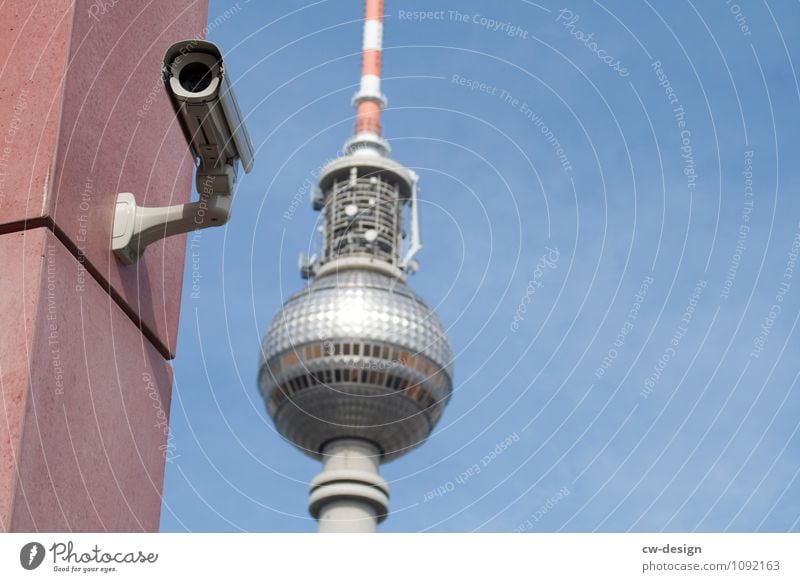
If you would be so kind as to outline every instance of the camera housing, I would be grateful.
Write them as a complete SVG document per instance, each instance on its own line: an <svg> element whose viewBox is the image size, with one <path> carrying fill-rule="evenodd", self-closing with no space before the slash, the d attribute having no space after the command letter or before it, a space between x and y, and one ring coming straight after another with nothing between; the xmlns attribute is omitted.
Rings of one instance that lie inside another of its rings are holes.
<svg viewBox="0 0 800 582"><path fill-rule="evenodd" d="M213 43L202 40L185 40L173 44L166 52L162 66L162 78L179 123L196 160L195 181L200 200L192 203L162 207L138 207L133 193L120 193L117 199L112 238L112 249L122 263L131 264L139 260L148 245L165 237L213 226L220 226L228 222L239 163L248 174L254 164L254 150L225 68L221 52Z"/></svg>
<svg viewBox="0 0 800 582"><path fill-rule="evenodd" d="M214 177L214 192L231 194L236 175L236 160L240 161L246 173L251 170L253 163L253 148L232 88L225 72L222 56L218 48L208 41L190 40L173 44L166 53L162 70L163 80L187 140L200 163L197 173L197 192L203 192L203 180L208 176Z"/></svg>

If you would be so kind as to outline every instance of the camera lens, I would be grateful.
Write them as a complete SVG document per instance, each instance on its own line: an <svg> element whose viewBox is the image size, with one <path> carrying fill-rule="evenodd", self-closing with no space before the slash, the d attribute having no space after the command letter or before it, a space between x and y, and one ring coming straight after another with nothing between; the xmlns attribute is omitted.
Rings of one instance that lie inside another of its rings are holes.
<svg viewBox="0 0 800 582"><path fill-rule="evenodd" d="M196 62L190 63L181 69L179 76L179 83L184 89L190 92L195 93L203 91L210 85L212 78L212 70L205 64Z"/></svg>

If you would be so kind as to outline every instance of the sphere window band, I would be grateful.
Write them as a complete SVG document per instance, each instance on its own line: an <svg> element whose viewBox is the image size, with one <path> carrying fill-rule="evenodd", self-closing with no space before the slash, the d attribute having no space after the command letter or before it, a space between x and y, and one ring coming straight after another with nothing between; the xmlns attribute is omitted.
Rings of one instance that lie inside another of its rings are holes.
<svg viewBox="0 0 800 582"><path fill-rule="evenodd" d="M395 368L405 368L409 370L414 370L423 375L424 381L433 383L442 388L450 386L450 381L446 373L426 357L420 354L412 355L407 351L390 346L367 343L363 343L363 351L361 342L322 342L303 346L274 357L268 363L268 367L274 378L284 371L299 365L301 361L299 354L302 353L306 362L323 358L336 357L347 355L359 356L359 352L363 352L362 358L372 358L378 361L355 360L353 357L347 364L354 369L378 369L383 370Z"/></svg>
<svg viewBox="0 0 800 582"><path fill-rule="evenodd" d="M407 351L386 345L357 342L319 342L299 347L270 359L266 368L270 377L266 384L265 396L270 414L274 414L286 398L310 387L321 386L335 390L334 385L343 383L376 386L395 392L403 392L420 406L429 416L433 424L437 421L450 394L451 384L447 374L427 358L419 354L411 355ZM330 358L337 358L347 367L330 369ZM364 354L357 360L352 357L347 361L344 356L358 356Z"/></svg>

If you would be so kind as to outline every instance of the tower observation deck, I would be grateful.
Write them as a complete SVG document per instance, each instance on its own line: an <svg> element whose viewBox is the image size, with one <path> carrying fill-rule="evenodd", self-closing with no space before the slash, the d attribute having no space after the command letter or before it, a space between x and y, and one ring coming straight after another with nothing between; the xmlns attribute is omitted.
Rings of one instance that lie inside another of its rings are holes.
<svg viewBox="0 0 800 582"><path fill-rule="evenodd" d="M386 104L380 81L383 16L383 0L366 0L361 86L352 100L357 110L355 133L345 144L345 155L329 163L322 171L312 207L322 213L322 238L319 256L301 259L301 274L312 282L287 300L270 325L262 341L259 388L278 431L304 453L323 461L323 471L311 481L309 510L323 532L343 531L370 532L388 515L388 486L379 473L379 466L407 453L429 437L452 393L452 353L448 339L434 312L405 284L406 276L418 268L414 257L420 248L416 173L388 158L389 148L381 134L380 113ZM406 237L403 225L408 216L411 236Z"/></svg>

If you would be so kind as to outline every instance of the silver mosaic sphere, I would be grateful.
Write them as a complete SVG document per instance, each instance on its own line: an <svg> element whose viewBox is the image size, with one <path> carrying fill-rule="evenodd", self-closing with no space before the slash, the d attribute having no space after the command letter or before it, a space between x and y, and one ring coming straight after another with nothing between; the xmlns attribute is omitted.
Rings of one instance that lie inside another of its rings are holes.
<svg viewBox="0 0 800 582"><path fill-rule="evenodd" d="M292 296L274 318L263 340L259 379L261 393L279 432L303 451L317 459L326 443L338 438L359 438L373 442L381 452L383 462L399 457L423 442L432 431L450 397L452 389L452 352L446 335L434 312L398 278L365 269L351 269L319 277L306 288Z"/></svg>

